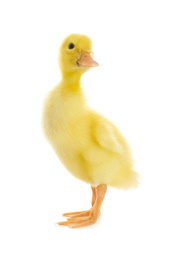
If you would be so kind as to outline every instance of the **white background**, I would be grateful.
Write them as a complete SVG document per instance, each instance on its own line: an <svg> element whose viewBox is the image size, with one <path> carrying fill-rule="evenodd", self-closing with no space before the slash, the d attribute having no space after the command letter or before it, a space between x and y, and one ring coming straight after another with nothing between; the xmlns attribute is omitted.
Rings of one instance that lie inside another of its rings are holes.
<svg viewBox="0 0 177 260"><path fill-rule="evenodd" d="M108 259L135 260L164 259L177 260L176 242L177 238L176 210L177 186L176 180L177 170L176 106L177 70L177 10L176 1L151 0L145 1L137 0L111 1L44 1L33 0L29 1L1 1L0 6L0 128L1 169L0 192L1 203L0 210L1 259L63 259ZM55 226L56 222L63 219L62 213L70 211L84 210L90 208L91 194L90 186L76 179L66 171L43 136L41 129L41 120L42 102L47 92L61 80L57 62L58 48L63 38L71 33L85 33L92 38L95 58L101 65L83 76L82 84L90 106L112 120L122 132L130 144L134 155L136 170L141 174L141 185L137 190L124 191L108 188L105 200L102 207L102 215L97 224L86 228L76 229Z"/></svg>

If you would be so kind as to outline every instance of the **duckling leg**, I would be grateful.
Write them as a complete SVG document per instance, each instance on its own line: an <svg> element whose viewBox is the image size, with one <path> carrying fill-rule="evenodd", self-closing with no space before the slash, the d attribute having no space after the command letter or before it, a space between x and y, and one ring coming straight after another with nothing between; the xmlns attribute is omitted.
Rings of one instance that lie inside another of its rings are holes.
<svg viewBox="0 0 177 260"><path fill-rule="evenodd" d="M75 228L82 227L94 224L96 222L100 215L100 212L101 206L105 196L107 188L107 185L105 184L101 184L96 187L96 199L94 204L90 211L90 214L87 216L81 217L75 218L77 217L72 218L68 218L67 221L62 222L58 222L59 225L64 225L68 226L72 228Z"/></svg>
<svg viewBox="0 0 177 260"><path fill-rule="evenodd" d="M78 217L89 216L90 214L91 208L90 210L75 212L64 213L63 216L68 217L75 218L73 217ZM96 199L96 188L93 186L91 186L92 192L92 208L94 204Z"/></svg>
<svg viewBox="0 0 177 260"><path fill-rule="evenodd" d="M92 208L96 200L96 188L93 186L91 186L92 192L92 204L91 202L92 206Z"/></svg>

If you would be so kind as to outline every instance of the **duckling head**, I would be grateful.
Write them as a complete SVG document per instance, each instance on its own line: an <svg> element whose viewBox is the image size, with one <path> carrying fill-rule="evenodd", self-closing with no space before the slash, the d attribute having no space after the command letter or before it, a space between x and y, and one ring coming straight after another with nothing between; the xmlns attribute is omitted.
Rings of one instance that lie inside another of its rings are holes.
<svg viewBox="0 0 177 260"><path fill-rule="evenodd" d="M59 55L59 65L62 73L69 72L77 72L81 74L82 74L88 70L92 67L95 67L99 65L93 58L92 46L92 42L90 38L88 36L79 34L71 34L64 40L60 48Z"/></svg>

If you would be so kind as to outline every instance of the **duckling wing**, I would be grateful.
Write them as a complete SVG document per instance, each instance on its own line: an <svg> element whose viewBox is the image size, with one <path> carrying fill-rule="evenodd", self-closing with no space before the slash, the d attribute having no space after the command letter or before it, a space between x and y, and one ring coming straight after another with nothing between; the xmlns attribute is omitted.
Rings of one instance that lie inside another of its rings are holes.
<svg viewBox="0 0 177 260"><path fill-rule="evenodd" d="M121 154L123 152L123 148L121 144L120 144L116 135L115 134L115 128L109 120L100 115L96 114L95 114L92 121L92 135L94 139L94 141L107 150Z"/></svg>

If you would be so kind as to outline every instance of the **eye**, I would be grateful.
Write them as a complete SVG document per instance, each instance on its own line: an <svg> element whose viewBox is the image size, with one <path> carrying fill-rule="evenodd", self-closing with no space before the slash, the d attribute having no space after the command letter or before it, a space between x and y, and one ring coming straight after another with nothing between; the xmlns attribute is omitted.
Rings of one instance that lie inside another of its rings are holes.
<svg viewBox="0 0 177 260"><path fill-rule="evenodd" d="M70 49L72 49L76 46L72 43L70 43L68 47Z"/></svg>

